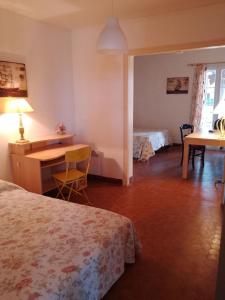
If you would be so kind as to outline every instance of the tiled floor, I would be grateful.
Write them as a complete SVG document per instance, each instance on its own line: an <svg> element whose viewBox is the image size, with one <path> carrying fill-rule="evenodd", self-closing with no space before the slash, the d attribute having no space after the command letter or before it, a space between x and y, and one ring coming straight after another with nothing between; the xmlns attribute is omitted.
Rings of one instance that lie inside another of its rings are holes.
<svg viewBox="0 0 225 300"><path fill-rule="evenodd" d="M129 187L122 187L115 184L90 182L88 193L91 201L96 206L120 213L132 219L134 223L143 246L143 251L135 264L126 267L126 271L119 281L115 284L106 296L104 300L120 300L125 299L134 300L143 300L147 299L158 300L214 300L219 245L220 241L221 221L220 192L214 189L214 180L222 175L223 159L225 152L207 151L204 170L196 163L195 171L192 171L188 180L181 180L180 154L178 148L171 148L167 150L159 153L147 163L134 163L134 183Z"/></svg>

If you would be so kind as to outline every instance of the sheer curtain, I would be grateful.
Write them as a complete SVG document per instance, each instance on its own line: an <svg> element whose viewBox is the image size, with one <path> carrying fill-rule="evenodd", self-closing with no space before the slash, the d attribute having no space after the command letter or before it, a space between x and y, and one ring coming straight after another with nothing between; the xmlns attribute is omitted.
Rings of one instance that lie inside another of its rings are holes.
<svg viewBox="0 0 225 300"><path fill-rule="evenodd" d="M200 130L201 128L201 122L203 106L205 87L205 79L206 65L202 64L198 64L195 68L193 80L192 96L191 117L191 122L194 126L195 130Z"/></svg>

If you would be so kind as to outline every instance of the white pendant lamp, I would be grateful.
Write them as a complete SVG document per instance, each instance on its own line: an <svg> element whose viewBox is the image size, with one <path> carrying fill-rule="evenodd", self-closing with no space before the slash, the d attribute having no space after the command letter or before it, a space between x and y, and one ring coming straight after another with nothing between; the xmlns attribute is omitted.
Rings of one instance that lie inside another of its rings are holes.
<svg viewBox="0 0 225 300"><path fill-rule="evenodd" d="M121 28L119 22L117 18L113 16L109 17L103 30L100 34L97 44L97 50L102 53L105 54L118 54L127 52L128 48L126 37ZM113 13L113 0L112 1L112 15Z"/></svg>

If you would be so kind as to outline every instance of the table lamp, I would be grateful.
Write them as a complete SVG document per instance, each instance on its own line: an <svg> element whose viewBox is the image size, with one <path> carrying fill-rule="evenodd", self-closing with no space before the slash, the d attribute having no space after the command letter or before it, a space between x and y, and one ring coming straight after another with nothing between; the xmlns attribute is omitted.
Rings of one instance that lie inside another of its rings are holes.
<svg viewBox="0 0 225 300"><path fill-rule="evenodd" d="M19 143L23 143L30 142L24 138L24 128L23 124L22 115L23 113L32 112L33 110L33 109L29 103L28 104L27 100L20 98L16 98L18 99L11 99L6 101L3 110L3 112L8 113L17 113L19 116L19 127L20 139L15 142Z"/></svg>
<svg viewBox="0 0 225 300"><path fill-rule="evenodd" d="M217 105L214 110L214 114L218 114L219 119L218 119L216 123L216 127L220 132L220 136L223 138L225 138L225 100L221 100Z"/></svg>

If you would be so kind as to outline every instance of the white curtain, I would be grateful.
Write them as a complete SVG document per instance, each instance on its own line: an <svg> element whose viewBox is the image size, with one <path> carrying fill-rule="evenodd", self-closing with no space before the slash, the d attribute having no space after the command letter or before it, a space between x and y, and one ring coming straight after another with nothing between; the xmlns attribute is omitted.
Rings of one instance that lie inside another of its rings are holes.
<svg viewBox="0 0 225 300"><path fill-rule="evenodd" d="M206 65L202 64L198 64L195 68L193 80L192 97L191 118L191 124L194 125L195 130L200 130L201 128L201 122L203 106L204 97L205 89L205 79Z"/></svg>

